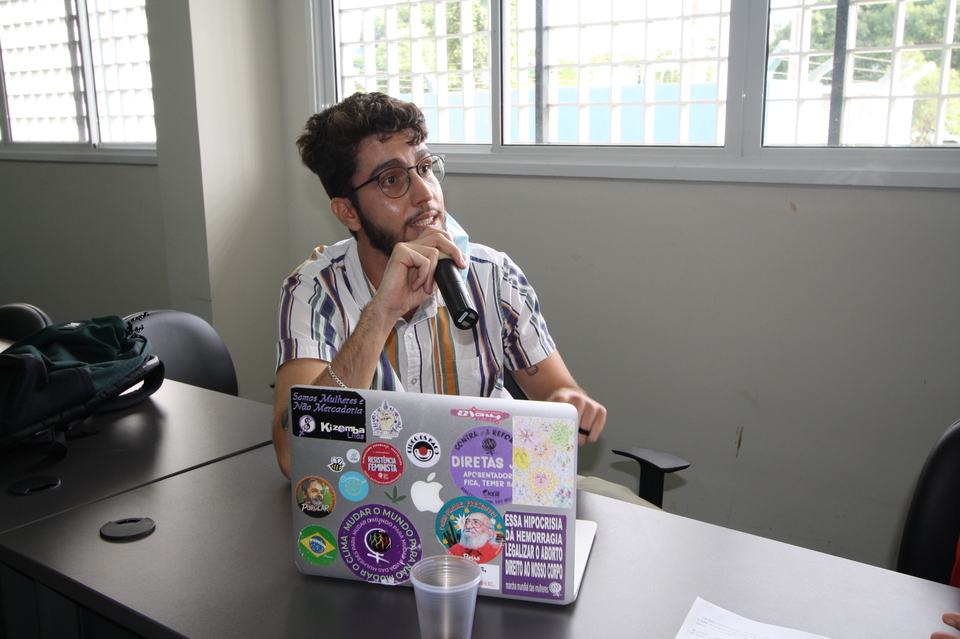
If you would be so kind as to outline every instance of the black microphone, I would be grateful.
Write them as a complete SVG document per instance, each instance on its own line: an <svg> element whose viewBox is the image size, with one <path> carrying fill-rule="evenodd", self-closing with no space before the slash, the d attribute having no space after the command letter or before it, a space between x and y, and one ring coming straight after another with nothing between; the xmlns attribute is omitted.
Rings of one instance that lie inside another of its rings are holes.
<svg viewBox="0 0 960 639"><path fill-rule="evenodd" d="M458 267L451 258L442 258L438 261L435 271L435 280L456 326L461 329L465 330L473 328L477 323L479 315L469 304L466 289Z"/></svg>

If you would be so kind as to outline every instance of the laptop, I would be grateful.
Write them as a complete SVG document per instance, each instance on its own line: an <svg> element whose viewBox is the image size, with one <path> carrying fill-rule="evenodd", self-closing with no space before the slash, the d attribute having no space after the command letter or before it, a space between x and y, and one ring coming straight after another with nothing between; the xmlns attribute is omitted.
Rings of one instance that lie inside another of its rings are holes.
<svg viewBox="0 0 960 639"><path fill-rule="evenodd" d="M576 520L577 412L572 405L561 403L302 386L290 390L292 498L296 564L302 573L391 585L409 585L410 568L423 557L445 554L468 556L482 567L480 595L566 605L576 599L597 524Z"/></svg>

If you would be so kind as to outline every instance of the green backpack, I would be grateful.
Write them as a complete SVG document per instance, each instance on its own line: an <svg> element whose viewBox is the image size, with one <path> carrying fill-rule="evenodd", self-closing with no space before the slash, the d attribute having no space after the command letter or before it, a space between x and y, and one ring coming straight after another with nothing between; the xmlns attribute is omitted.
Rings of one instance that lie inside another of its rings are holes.
<svg viewBox="0 0 960 639"><path fill-rule="evenodd" d="M48 326L15 343L0 354L0 450L31 443L50 443L53 454L64 455L66 435L91 414L129 407L146 398L159 388L165 378L163 365L157 357L150 354L150 345L145 338L134 334L120 316L106 316ZM142 387L123 393L142 381Z"/></svg>

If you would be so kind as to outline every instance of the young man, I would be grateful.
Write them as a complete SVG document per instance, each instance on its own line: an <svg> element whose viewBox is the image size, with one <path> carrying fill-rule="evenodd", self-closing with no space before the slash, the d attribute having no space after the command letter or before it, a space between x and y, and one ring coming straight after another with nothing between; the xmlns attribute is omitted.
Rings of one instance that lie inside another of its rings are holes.
<svg viewBox="0 0 960 639"><path fill-rule="evenodd" d="M319 249L284 282L280 304L280 335L274 403L273 439L281 471L290 477L288 426L286 416L290 386L302 384L485 396L509 396L503 385L503 375L512 374L529 399L571 403L578 409L581 432L580 443L596 441L605 423L606 410L579 387L562 360L542 318L535 292L510 258L485 246L468 243L462 230L446 212L440 183L444 174L443 159L428 151L424 118L418 107L379 93L357 94L311 117L297 142L303 163L319 177L331 201L331 211L350 232L353 238ZM450 257L465 274L465 285L480 316L476 326L465 331L455 327L433 279L439 258Z"/></svg>

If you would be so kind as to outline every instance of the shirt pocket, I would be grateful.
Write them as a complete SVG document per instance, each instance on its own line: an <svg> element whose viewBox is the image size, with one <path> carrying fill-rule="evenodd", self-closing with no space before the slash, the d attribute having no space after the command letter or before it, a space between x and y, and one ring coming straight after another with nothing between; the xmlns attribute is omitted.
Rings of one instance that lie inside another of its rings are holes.
<svg viewBox="0 0 960 639"><path fill-rule="evenodd" d="M442 359L437 365L437 393L442 394L481 397L487 397L494 393L498 383L500 371L500 366L489 350L485 350L479 354L471 357L465 357Z"/></svg>

